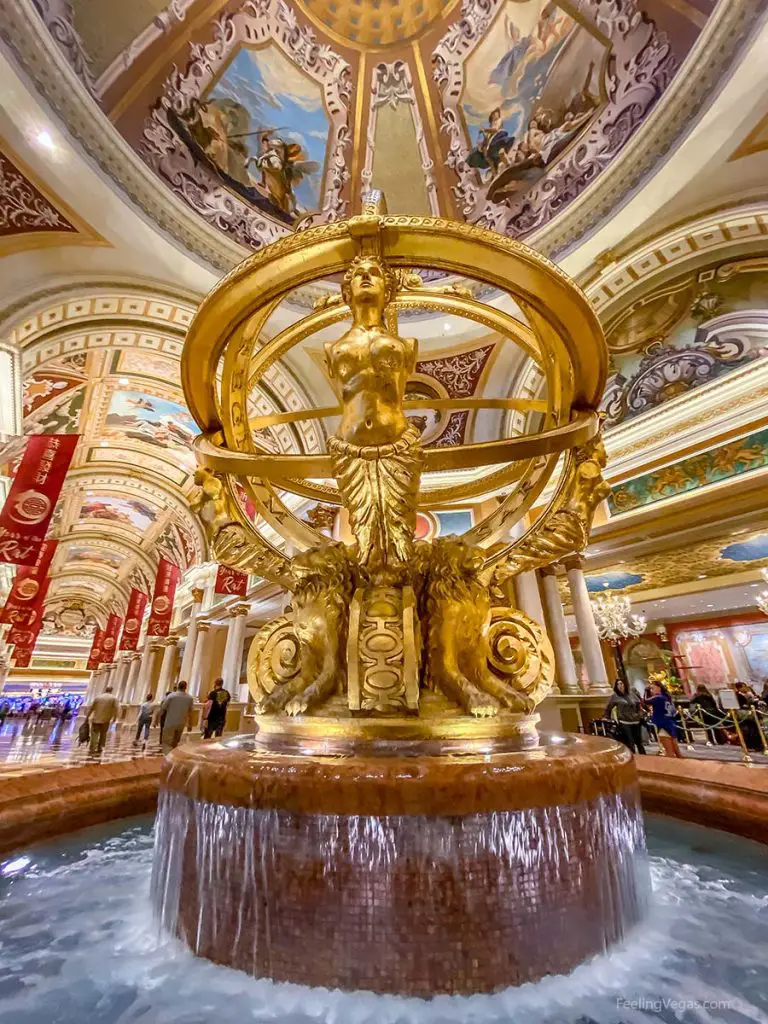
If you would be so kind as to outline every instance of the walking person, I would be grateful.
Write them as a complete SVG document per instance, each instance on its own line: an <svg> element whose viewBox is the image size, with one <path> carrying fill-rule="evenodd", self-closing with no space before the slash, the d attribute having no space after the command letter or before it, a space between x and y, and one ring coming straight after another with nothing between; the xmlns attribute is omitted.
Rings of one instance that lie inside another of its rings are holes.
<svg viewBox="0 0 768 1024"><path fill-rule="evenodd" d="M117 717L119 710L119 704L110 685L107 685L104 691L95 697L86 715L86 720L90 728L90 737L89 756L95 758L100 757L103 751L111 724Z"/></svg>
<svg viewBox="0 0 768 1024"><path fill-rule="evenodd" d="M187 681L180 681L176 689L168 694L164 699L160 709L160 717L162 722L161 741L163 752L167 753L178 745L182 737L185 727L189 730L190 726L189 721L191 711L194 704L194 698L187 691Z"/></svg>
<svg viewBox="0 0 768 1024"><path fill-rule="evenodd" d="M213 736L221 736L225 728L227 708L231 698L230 693L223 687L223 678L218 678L214 681L213 688L208 695L203 717L205 726L203 738L207 739Z"/></svg>
<svg viewBox="0 0 768 1024"><path fill-rule="evenodd" d="M642 704L639 694L621 678L617 678L614 683L613 692L604 712L604 717L613 719L618 725L618 737L633 753L646 754L642 736L642 727L643 713Z"/></svg>
<svg viewBox="0 0 768 1024"><path fill-rule="evenodd" d="M676 708L667 690L658 682L654 681L650 685L650 694L646 702L651 710L651 720L657 732L660 743L666 756L678 758L683 757L679 747L676 720Z"/></svg>
<svg viewBox="0 0 768 1024"><path fill-rule="evenodd" d="M154 696L151 692L147 694L144 702L140 707L137 723L137 727L134 742L134 747L139 744L142 732L144 745L148 742L150 730L156 706L154 702Z"/></svg>

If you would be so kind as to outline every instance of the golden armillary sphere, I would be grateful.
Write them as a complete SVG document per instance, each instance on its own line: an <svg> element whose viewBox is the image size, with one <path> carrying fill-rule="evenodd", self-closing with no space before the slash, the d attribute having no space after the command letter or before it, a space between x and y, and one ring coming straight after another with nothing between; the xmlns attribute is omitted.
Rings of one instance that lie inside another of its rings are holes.
<svg viewBox="0 0 768 1024"><path fill-rule="evenodd" d="M521 243L477 227L434 218L387 216L381 195L369 193L360 216L288 236L241 262L204 300L190 328L182 359L182 378L188 405L202 432L197 442L199 497L196 504L217 559L284 585L293 592L292 610L259 631L249 652L249 683L263 731L292 719L316 731L340 728L377 734L395 719L423 732L518 727L553 684L552 651L539 625L509 603L511 577L585 548L595 506L606 494L597 408L605 382L607 354L599 322L582 292L556 266ZM415 365L417 342L398 335L397 312L409 308L436 310L481 323L521 349L540 368L541 397L406 399L406 385ZM338 324L338 335L324 345L326 371L339 400L333 407L248 418L248 397L272 365L305 339ZM425 447L406 413L417 407L534 411L540 414L540 432L451 447ZM439 538L430 545L413 541L416 511L491 493L504 495L491 513L460 538ZM261 445L258 432L274 424L326 417L339 423L320 454L274 454ZM284 297L303 284L343 274L341 293L322 300L310 314L276 333L267 323ZM353 544L336 543L291 512L285 492L347 508ZM424 284L416 268L430 268L488 283L512 297L517 314L479 302L465 286ZM511 528L535 506L562 456L560 475L551 499L522 537L510 541ZM445 471L474 469L465 482L445 484Z"/></svg>

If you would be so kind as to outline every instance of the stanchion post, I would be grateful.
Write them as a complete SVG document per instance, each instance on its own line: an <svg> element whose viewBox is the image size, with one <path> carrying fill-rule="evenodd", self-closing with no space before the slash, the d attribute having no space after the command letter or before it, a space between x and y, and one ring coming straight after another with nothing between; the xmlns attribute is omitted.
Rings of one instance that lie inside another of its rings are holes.
<svg viewBox="0 0 768 1024"><path fill-rule="evenodd" d="M692 739L692 735L687 724L685 711L681 710L680 717L681 725L685 740L687 749L694 751L694 745Z"/></svg>
<svg viewBox="0 0 768 1024"><path fill-rule="evenodd" d="M745 764L751 766L753 761L746 746L740 725L738 719L736 709L731 709L730 712L737 734L742 750L742 757Z"/></svg>
<svg viewBox="0 0 768 1024"><path fill-rule="evenodd" d="M760 717L757 709L753 707L752 712L763 749L763 753L768 756L768 742L760 721Z"/></svg>

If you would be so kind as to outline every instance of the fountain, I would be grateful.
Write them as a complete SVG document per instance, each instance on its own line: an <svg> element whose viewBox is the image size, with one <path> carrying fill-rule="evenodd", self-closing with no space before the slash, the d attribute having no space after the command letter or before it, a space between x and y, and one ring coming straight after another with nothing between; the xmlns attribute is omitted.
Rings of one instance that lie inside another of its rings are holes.
<svg viewBox="0 0 768 1024"><path fill-rule="evenodd" d="M585 548L595 507L607 494L597 405L604 389L607 353L598 320L578 288L553 265L524 245L479 228L437 219L388 216L381 195L367 195L361 216L287 236L244 261L204 300L189 331L181 367L188 406L200 426L197 509L217 560L279 583L292 593L290 610L260 629L249 650L248 679L257 718L256 736L173 752L167 765L158 812L152 899L164 925L200 956L273 981L411 995L487 992L564 972L619 942L644 914L648 882L634 762L625 747L596 737L539 734L536 707L554 684L554 657L546 635L512 600L513 577ZM417 342L399 334L398 315L411 308L458 314L489 327L523 350L537 368L541 389L516 397L409 400L406 387L416 363ZM325 365L340 404L308 413L261 413L250 399L256 386L294 345L344 322L324 348ZM425 404L445 410L498 410L509 425L520 412L538 421L539 432L454 447L424 447L407 413ZM414 542L417 509L502 493L486 518L460 537ZM335 419L326 452L275 454L262 443L260 431L322 416ZM307 316L277 332L269 318L292 290L337 273L344 276L340 295L326 293ZM352 542L334 541L294 515L287 493L344 507ZM510 295L519 314L485 303L452 276L426 281L422 269L469 276ZM540 512L516 540L511 530L535 507ZM545 489L559 466L559 477L545 502Z"/></svg>

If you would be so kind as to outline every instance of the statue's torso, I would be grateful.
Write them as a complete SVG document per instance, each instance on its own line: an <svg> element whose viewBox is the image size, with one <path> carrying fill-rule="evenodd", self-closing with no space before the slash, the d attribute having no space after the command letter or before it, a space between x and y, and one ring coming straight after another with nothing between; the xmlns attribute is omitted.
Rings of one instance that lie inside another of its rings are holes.
<svg viewBox="0 0 768 1024"><path fill-rule="evenodd" d="M378 328L353 327L328 349L330 371L340 390L342 401L342 419L337 435L346 441L358 445L380 445L395 442L403 433L408 425L403 409L406 383L416 344L415 340L400 338Z"/></svg>

